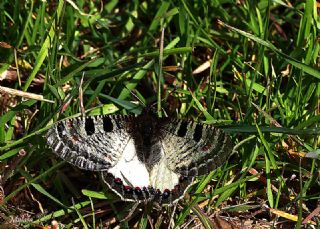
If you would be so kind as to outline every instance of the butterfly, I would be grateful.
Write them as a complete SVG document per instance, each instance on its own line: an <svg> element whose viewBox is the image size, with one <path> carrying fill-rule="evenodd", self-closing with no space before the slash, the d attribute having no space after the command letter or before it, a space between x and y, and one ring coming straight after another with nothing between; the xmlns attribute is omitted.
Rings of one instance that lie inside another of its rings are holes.
<svg viewBox="0 0 320 229"><path fill-rule="evenodd" d="M46 135L47 142L54 153L64 160L82 169L101 172L103 180L122 200L140 202L155 201L161 204L173 204L183 197L186 191L193 181L195 177L206 174L222 165L228 159L233 147L230 137L220 129L213 126L192 121L167 117L159 118L149 112L145 113L139 116L110 115L94 116L84 116L68 119L55 123L48 131Z"/></svg>

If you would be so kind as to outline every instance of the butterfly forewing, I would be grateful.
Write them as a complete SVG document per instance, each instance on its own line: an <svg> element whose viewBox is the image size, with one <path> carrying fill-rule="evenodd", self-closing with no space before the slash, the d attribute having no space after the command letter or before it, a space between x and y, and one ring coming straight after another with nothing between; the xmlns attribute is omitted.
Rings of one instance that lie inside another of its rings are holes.
<svg viewBox="0 0 320 229"><path fill-rule="evenodd" d="M168 118L162 119L163 125L162 131L164 132L161 136L161 141L168 163L169 168L183 175L192 176L204 175L222 165L230 155L232 150L232 146L230 138L222 130L209 125L197 123L198 122Z"/></svg>
<svg viewBox="0 0 320 229"><path fill-rule="evenodd" d="M58 122L47 132L46 136L48 144L58 156L72 164L82 169L99 171L108 169L114 166L117 162L131 137L127 127L131 122L132 118L129 116L94 116L90 117L79 117Z"/></svg>

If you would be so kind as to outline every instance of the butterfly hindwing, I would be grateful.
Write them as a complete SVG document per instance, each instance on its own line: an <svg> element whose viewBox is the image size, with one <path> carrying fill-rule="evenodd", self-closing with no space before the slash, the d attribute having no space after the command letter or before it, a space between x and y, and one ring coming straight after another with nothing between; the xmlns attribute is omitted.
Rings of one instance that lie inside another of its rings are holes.
<svg viewBox="0 0 320 229"><path fill-rule="evenodd" d="M132 137L129 141L116 165L108 170L108 172L103 172L102 176L106 184L117 194L124 200L131 201L155 201L164 204L170 204L181 199L187 188L192 183L193 177L181 177L181 175L168 167L168 163L161 141L161 124L158 118L148 115L143 115L135 118L131 125L132 131Z"/></svg>
<svg viewBox="0 0 320 229"><path fill-rule="evenodd" d="M97 171L106 170L114 166L120 158L123 151L131 137L128 127L134 117L128 116L90 116L86 117L79 117L58 122L47 132L46 136L48 144L59 157L78 167L83 169Z"/></svg>

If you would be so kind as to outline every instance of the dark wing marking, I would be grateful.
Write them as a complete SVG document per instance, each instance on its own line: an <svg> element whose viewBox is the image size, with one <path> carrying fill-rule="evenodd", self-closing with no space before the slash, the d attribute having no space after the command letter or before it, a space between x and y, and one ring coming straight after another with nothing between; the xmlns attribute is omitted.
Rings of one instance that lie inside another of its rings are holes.
<svg viewBox="0 0 320 229"><path fill-rule="evenodd" d="M159 120L161 129L160 138L168 164L169 168L176 172L186 176L194 176L206 174L222 165L227 159L230 156L233 146L229 137L220 129L210 125L202 124L193 121L189 121L170 118L164 118Z"/></svg>
<svg viewBox="0 0 320 229"><path fill-rule="evenodd" d="M135 117L131 116L99 116L79 117L58 122L53 125L51 129L47 132L46 136L48 144L57 155L63 159L76 166L83 169L98 171L107 170L116 164L128 142L131 137L130 128L131 123L134 122Z"/></svg>

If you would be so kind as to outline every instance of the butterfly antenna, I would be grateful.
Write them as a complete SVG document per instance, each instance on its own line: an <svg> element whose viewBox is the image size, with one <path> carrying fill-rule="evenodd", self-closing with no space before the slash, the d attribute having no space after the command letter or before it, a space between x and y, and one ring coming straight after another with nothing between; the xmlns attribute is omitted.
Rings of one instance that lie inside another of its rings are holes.
<svg viewBox="0 0 320 229"><path fill-rule="evenodd" d="M161 103L164 101L166 101L169 95L173 94L173 93L178 89L174 87L174 89L167 94L164 98L161 99ZM150 110L154 110L156 109L152 109L158 104L156 102L150 105ZM164 108L161 106L161 112L165 115L163 116L167 117L167 114Z"/></svg>
<svg viewBox="0 0 320 229"><path fill-rule="evenodd" d="M174 87L174 89L173 90L168 93L170 94L168 94L163 98L161 100L161 104L162 102L167 100L169 95L173 94L173 93L178 89ZM164 108L161 106L161 112L165 115L163 116L167 117L167 114ZM156 107L154 106L158 103L152 103L154 104L150 105L151 108Z"/></svg>
<svg viewBox="0 0 320 229"><path fill-rule="evenodd" d="M131 90L128 88L127 88L126 84L125 87L128 89L126 90L130 90L129 91L134 98L136 98L136 100L138 100L142 106L143 105L145 108L146 106L146 104L135 94L137 93L135 93Z"/></svg>

